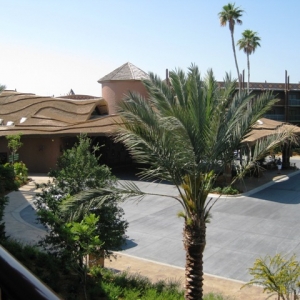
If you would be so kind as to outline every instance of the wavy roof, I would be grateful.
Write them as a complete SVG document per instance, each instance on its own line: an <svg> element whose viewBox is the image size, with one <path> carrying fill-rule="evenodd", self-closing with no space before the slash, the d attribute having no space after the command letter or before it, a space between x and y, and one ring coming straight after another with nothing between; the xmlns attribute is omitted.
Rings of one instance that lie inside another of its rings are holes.
<svg viewBox="0 0 300 300"><path fill-rule="evenodd" d="M107 102L102 98L95 98L83 100L76 100L61 98L43 97L32 94L13 92L15 91L3 91L0 95L0 118L2 121L2 125L0 125L0 136L22 132L23 135L46 134L58 134L79 133L84 132L98 134L104 134L113 131L114 124L118 118L107 115Z"/></svg>

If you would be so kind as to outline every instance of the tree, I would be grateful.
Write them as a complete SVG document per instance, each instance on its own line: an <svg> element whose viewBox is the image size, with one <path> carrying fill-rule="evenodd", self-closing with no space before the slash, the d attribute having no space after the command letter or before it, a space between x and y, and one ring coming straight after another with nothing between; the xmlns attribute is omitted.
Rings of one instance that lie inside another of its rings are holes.
<svg viewBox="0 0 300 300"><path fill-rule="evenodd" d="M223 6L223 10L217 15L219 15L220 25L222 26L226 26L227 24L228 23L231 36L233 53L234 55L235 62L237 73L239 84L239 91L241 91L241 81L239 69L237 60L236 55L235 45L234 38L234 28L236 23L240 25L242 24L242 20L239 18L241 18L244 11L239 7L235 7L235 3L227 3L229 4Z"/></svg>
<svg viewBox="0 0 300 300"><path fill-rule="evenodd" d="M266 257L256 259L252 268L249 269L249 274L253 276L249 283L245 284L243 287L250 285L258 285L264 287L264 292L271 293L277 293L278 299L288 300L295 295L300 283L300 263L296 260L296 256L286 257L279 253L274 256L267 255Z"/></svg>
<svg viewBox="0 0 300 300"><path fill-rule="evenodd" d="M218 175L233 158L234 150L239 148L241 142L249 132L258 119L264 115L277 100L269 92L263 93L260 97L243 92L239 95L233 96L236 82L230 80L229 75L225 77L224 90L219 87L210 69L202 81L197 66L192 65L187 74L180 69L170 72L170 82L166 83L157 76L151 73L149 79L143 81L148 93L147 99L136 93L130 92L124 99L120 105L120 127L116 135L116 141L123 142L137 162L147 166L140 171L140 177L156 180L165 180L175 185L178 191L178 196L168 196L179 202L182 207L182 211L179 215L184 218L183 239L186 252L186 283L185 300L202 299L203 295L203 253L206 243L206 226L214 200L208 199L208 195ZM262 157L270 148L279 144L288 134L278 136L274 136L272 140L258 142L249 163L244 169L250 166L252 162ZM112 192L126 195L145 195L133 183L129 183Z"/></svg>
<svg viewBox="0 0 300 300"><path fill-rule="evenodd" d="M125 242L125 234L128 224L123 218L124 213L122 208L118 205L120 196L112 195L105 198L105 199L94 196L87 199L82 197L80 192L85 191L92 191L97 188L104 188L115 184L116 178L111 174L110 170L107 166L99 164L98 159L95 155L95 152L98 148L91 149L91 140L85 135L81 135L78 142L72 149L66 150L58 160L56 170L52 170L49 174L53 177L53 181L43 186L42 192L37 194L35 202L39 221L49 229L47 236L39 243L52 253L62 258L65 263L75 255L70 255L74 250L70 245L66 237L66 232L65 223L82 222L86 215L92 213L98 216L96 233L104 244L101 246L99 251L104 251L105 255L110 255L112 249L120 249L121 245Z"/></svg>
<svg viewBox="0 0 300 300"><path fill-rule="evenodd" d="M8 147L11 153L10 157L9 155L9 160L11 164L14 164L18 159L19 161L19 155L17 152L19 149L23 144L21 141L21 134L16 134L14 135L7 135L6 138L8 142Z"/></svg>
<svg viewBox="0 0 300 300"><path fill-rule="evenodd" d="M22 144L21 139L22 134L18 134L12 135L7 135L6 138L8 142L8 147L10 151L9 160L9 164L11 165L5 164L4 166L9 168L9 166L13 167L15 177L14 180L16 183L17 187L19 187L24 184L27 183L28 179L28 170L26 166L22 161L18 162L19 158L18 150L23 146L23 142Z"/></svg>
<svg viewBox="0 0 300 300"><path fill-rule="evenodd" d="M76 263L70 266L80 275L83 285L85 299L88 299L86 290L87 280L88 266L85 261L89 255L97 253L98 250L103 243L100 240L98 235L96 235L97 229L97 224L99 220L99 217L96 217L95 214L89 214L84 217L80 222L72 222L68 223L64 226L65 232L65 236L68 246L72 246L73 250L72 252L68 252L67 255L72 255L72 261Z"/></svg>
<svg viewBox="0 0 300 300"><path fill-rule="evenodd" d="M249 93L250 72L250 63L249 56L253 53L254 53L257 47L260 46L259 40L260 42L261 38L256 34L258 33L251 30L246 30L242 33L242 37L239 41L238 39L237 45L238 45L240 50L244 50L247 56L247 65L248 73L247 92Z"/></svg>

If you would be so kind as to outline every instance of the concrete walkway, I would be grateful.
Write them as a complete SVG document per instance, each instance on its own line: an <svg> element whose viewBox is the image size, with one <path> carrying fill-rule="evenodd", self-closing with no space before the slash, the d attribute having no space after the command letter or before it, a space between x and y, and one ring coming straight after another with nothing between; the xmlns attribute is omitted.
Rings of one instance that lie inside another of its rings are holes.
<svg viewBox="0 0 300 300"><path fill-rule="evenodd" d="M211 222L207 227L207 245L204 255L205 291L213 290L218 291L218 286L226 295L235 295L237 299L265 299L260 288L253 288L240 290L242 283L250 279L247 269L252 266L255 258L268 254L272 255L279 252L288 253L296 253L300 258L300 184L300 172L283 171L281 175L270 173L263 178L255 179L247 185L252 189L242 196L234 197L222 197L212 210L213 218ZM111 262L106 261L106 265L122 270L132 266L132 270L157 279L161 277L167 278L183 277L185 254L182 243L182 231L183 221L176 216L181 207L173 198L148 196L141 202L128 201L122 204L125 211L125 217L129 222L128 237L127 244L122 252L118 253L119 260ZM6 232L11 237L25 243L34 244L46 233L43 227L37 224L35 214L31 205L36 191L35 182L39 183L48 181L47 176L31 176L33 181L16 192L9 193L10 200L5 210L4 220L6 224ZM135 182L142 190L154 192L160 194L178 194L172 185L141 182ZM300 163L300 159L295 162Z"/></svg>
<svg viewBox="0 0 300 300"><path fill-rule="evenodd" d="M27 185L23 186L17 191L12 192L8 194L9 200L4 212L4 218L6 235L7 235L14 239L23 243L30 244L34 244L38 242L41 237L45 236L45 229L42 225L37 223L35 212L33 208L33 200L35 195L38 190L36 188L35 183L45 183L50 179L44 175L38 175L36 176L30 176L31 180Z"/></svg>

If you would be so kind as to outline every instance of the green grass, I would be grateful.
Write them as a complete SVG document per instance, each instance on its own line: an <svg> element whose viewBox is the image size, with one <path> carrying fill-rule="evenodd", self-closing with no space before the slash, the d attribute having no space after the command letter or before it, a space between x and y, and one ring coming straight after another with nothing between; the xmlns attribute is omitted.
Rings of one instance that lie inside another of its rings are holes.
<svg viewBox="0 0 300 300"><path fill-rule="evenodd" d="M205 295L203 300L233 300L232 298L221 295L221 294L210 293Z"/></svg>

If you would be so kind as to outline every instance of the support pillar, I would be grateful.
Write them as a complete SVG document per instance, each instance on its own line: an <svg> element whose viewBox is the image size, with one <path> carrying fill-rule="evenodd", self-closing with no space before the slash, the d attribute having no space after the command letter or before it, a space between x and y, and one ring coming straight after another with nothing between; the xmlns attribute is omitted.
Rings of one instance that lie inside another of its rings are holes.
<svg viewBox="0 0 300 300"><path fill-rule="evenodd" d="M282 168L284 169L288 169L290 166L290 142L285 142L282 147Z"/></svg>

